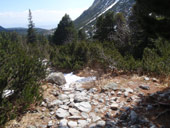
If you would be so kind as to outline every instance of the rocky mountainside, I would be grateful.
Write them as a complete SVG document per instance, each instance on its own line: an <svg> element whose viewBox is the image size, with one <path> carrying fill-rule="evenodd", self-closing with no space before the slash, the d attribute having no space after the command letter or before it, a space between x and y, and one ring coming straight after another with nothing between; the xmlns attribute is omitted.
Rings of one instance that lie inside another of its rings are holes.
<svg viewBox="0 0 170 128"><path fill-rule="evenodd" d="M122 12L127 16L129 15L131 11L130 10L132 7L135 1L133 0L95 0L91 7L87 10L83 12L83 14L78 17L74 22L76 27L80 29L81 28L93 27L93 25L98 17L110 10L116 12Z"/></svg>
<svg viewBox="0 0 170 128"><path fill-rule="evenodd" d="M0 27L0 32L4 31L8 31L6 29L1 26Z"/></svg>

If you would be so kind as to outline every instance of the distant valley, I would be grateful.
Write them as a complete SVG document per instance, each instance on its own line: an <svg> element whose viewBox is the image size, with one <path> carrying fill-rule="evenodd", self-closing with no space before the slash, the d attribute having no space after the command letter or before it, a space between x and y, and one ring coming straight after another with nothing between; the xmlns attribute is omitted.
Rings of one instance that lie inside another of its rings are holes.
<svg viewBox="0 0 170 128"><path fill-rule="evenodd" d="M0 27L0 32L4 32L2 31L7 32L15 32L22 35L26 35L27 33L27 28L18 27L14 28L5 28L1 26ZM50 30L39 28L35 28L36 32L39 34L45 35L49 35L53 34L54 30Z"/></svg>

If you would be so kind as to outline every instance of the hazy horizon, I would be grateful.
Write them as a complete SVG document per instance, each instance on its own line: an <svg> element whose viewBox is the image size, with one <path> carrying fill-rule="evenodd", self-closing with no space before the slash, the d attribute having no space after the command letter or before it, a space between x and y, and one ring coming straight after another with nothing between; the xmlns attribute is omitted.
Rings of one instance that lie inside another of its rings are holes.
<svg viewBox="0 0 170 128"><path fill-rule="evenodd" d="M74 20L79 16L80 16L82 12L89 8L91 4L92 4L94 0L81 0L83 1L77 0L71 0L73 1L67 0L61 0L63 1L55 0L47 0L49 1L43 0L29 0L31 1L16 0L14 1L7 0L3 1L0 1L0 5L2 6L0 9L0 26L4 27L5 28L17 28L15 27L27 28L28 22L28 10L31 9L33 18L33 22L35 23L35 27L37 28L41 28L48 29L56 28L58 24L61 19L66 13L69 15L70 15L71 19Z"/></svg>

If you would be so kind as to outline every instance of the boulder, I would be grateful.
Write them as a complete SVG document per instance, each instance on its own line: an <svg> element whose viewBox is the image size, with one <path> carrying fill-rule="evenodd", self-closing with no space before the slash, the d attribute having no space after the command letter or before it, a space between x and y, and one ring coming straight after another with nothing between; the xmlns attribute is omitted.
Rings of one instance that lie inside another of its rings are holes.
<svg viewBox="0 0 170 128"><path fill-rule="evenodd" d="M62 85L66 84L66 80L63 74L64 73L59 73L61 72L57 73L53 73L49 74L49 75L46 79L49 83L56 84L60 86L61 85Z"/></svg>

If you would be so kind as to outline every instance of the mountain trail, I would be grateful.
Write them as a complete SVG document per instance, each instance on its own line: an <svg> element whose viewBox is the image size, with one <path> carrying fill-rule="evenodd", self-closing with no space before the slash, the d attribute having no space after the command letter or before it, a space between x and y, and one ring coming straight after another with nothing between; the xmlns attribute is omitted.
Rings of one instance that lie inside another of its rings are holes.
<svg viewBox="0 0 170 128"><path fill-rule="evenodd" d="M6 124L6 128L116 128L125 127L142 128L144 127L149 128L153 128L166 127L170 126L169 117L170 109L169 111L170 101L170 89L164 85L160 83L158 79L145 76L131 75L124 75L114 76L110 74L106 74L99 76L99 72L90 69L81 71L75 75L71 73L69 74L64 74L67 84L59 86L55 84L49 83L47 82L42 85L43 93L43 100L40 105L36 106L32 106L20 119L11 121Z"/></svg>

